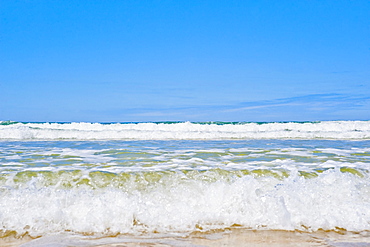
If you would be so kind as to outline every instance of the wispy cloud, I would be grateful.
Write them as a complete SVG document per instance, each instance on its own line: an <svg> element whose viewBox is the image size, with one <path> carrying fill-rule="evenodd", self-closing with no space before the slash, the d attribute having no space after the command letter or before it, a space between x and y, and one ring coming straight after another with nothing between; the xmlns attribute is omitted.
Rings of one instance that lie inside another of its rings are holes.
<svg viewBox="0 0 370 247"><path fill-rule="evenodd" d="M252 106L241 107L239 108L227 109L223 111L226 112L233 112L240 111L251 110L265 108L279 107L286 106L298 105L294 103L278 103L276 104L264 104Z"/></svg>
<svg viewBox="0 0 370 247"><path fill-rule="evenodd" d="M109 121L304 121L327 120L356 120L354 119L366 120L370 119L370 96L335 94L312 94L306 95L269 100L247 101L232 105L212 105L161 107L131 108L118 108L96 114L101 116L105 115Z"/></svg>
<svg viewBox="0 0 370 247"><path fill-rule="evenodd" d="M282 98L278 99L244 102L238 105L224 111L242 111L258 109L265 108L288 107L303 107L307 110L320 110L335 107L350 108L359 107L370 101L370 96L350 96L342 94L312 94L295 97Z"/></svg>
<svg viewBox="0 0 370 247"><path fill-rule="evenodd" d="M135 113L131 114L132 116L141 117L161 117L169 115L167 114L169 113L158 111L149 111L145 112Z"/></svg>
<svg viewBox="0 0 370 247"><path fill-rule="evenodd" d="M222 111L225 115L238 114L247 118L254 118L250 121L256 121L257 119L261 119L261 121L270 121L313 120L330 120L356 118L357 119L370 119L370 96L336 94L314 94L270 100L266 100L245 102L232 106Z"/></svg>

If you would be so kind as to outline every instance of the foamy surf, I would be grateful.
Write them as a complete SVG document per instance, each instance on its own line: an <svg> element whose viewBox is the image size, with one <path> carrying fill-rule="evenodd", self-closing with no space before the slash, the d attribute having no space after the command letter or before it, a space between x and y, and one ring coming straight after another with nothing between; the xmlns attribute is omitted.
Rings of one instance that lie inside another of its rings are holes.
<svg viewBox="0 0 370 247"><path fill-rule="evenodd" d="M1 125L10 132L18 128L35 128L41 126L42 131L53 133L69 128L70 133L83 132L82 136L76 139L55 137L50 139L42 137L3 138L0 142L0 231L2 240L12 237L20 239L37 238L24 246L46 246L53 244L60 246L88 246L119 243L149 243L168 246L191 246L196 243L216 244L213 234L220 234L220 241L231 234L242 231L252 238L265 232L283 232L278 238L289 232L294 238L315 239L307 236L317 236L326 231L335 232L349 236L365 236L370 230L370 147L370 140L353 137L352 132L366 133L366 129L355 126L358 122L339 122L348 129L341 134L350 138L280 138L262 139L254 138L220 138L218 126L225 127L235 134L238 127L246 128L247 123L239 124L147 123L154 129L145 131L151 132L155 139L105 139L97 136L115 126L120 130L110 130L117 134L131 124L49 124L45 123L35 124L9 123ZM185 140L179 133L198 133L193 129L184 130L184 126L206 128L201 133L211 132L215 139ZM159 127L172 134L178 134L175 139L160 135ZM255 124L255 126L271 130L275 123ZM309 132L304 123L296 123L301 131ZM145 124L132 124L142 131ZM94 140L87 140L85 132L89 133ZM327 237L322 237L322 243L328 243ZM368 121L358 123L367 127ZM165 239L173 241L173 245L166 243ZM328 130L315 130L318 134ZM338 127L338 122L329 122ZM286 129L288 123L281 123ZM321 123L308 123L315 126Z"/></svg>
<svg viewBox="0 0 370 247"><path fill-rule="evenodd" d="M26 123L6 122L2 121L0 125L0 139L27 140L53 140L64 139L87 140L109 140L120 139L127 140L131 139L138 140L180 140L197 139L206 140L229 139L319 139L370 139L370 121L336 121L308 122L300 123L296 122L280 123L224 123L220 122L198 123L184 122L174 123L170 122L166 123L113 123L109 124L93 123Z"/></svg>
<svg viewBox="0 0 370 247"><path fill-rule="evenodd" d="M368 175L362 178L350 173L344 173L339 170L334 169L323 172L316 177L308 179L295 173L283 179L278 179L272 176L238 176L226 175L221 171L187 175L180 173L156 174L118 174L114 176L101 174L80 175L69 179L64 177L73 175L60 174L57 183L50 182L45 174L30 174L28 179L21 176L2 182L2 202L0 206L2 231L14 231L21 235L28 234L33 237L59 232L67 231L82 234L112 235L128 233L157 232L163 233L172 232L192 232L198 230L206 230L223 229L236 225L254 229L270 229L311 231L345 229L349 231L362 231L370 229L370 185Z"/></svg>

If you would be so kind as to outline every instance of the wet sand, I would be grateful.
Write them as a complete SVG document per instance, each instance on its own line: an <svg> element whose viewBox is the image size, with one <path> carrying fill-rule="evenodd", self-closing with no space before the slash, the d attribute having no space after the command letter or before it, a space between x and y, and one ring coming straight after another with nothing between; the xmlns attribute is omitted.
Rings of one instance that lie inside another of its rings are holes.
<svg viewBox="0 0 370 247"><path fill-rule="evenodd" d="M122 235L115 237L93 239L90 237L82 238L78 236L62 235L49 236L35 239L26 236L22 238L16 239L11 236L0 238L0 246L7 247L11 247L20 246L24 247L63 246L84 246L107 247L131 247L135 246L152 247L170 247L175 246L188 247L211 246L217 247L220 246L272 246L276 247L289 246L325 246L346 247L353 246L357 247L370 246L370 232L355 233L351 232L341 231L336 232L332 231L320 231L309 233L310 232L288 231L258 230L240 229L236 228L222 231L199 232L195 232L187 236L153 235L143 235L139 236L127 235Z"/></svg>
<svg viewBox="0 0 370 247"><path fill-rule="evenodd" d="M308 246L336 246L340 247L359 246L370 246L370 233L360 233L327 232L323 231L312 233L293 231L250 230L240 229L234 229L225 232L203 233L194 233L190 236L186 238L173 238L151 239L144 239L132 241L128 240L124 242L113 244L97 245L100 247L126 247L141 246L150 247L189 246L208 246L212 247L225 246L271 246L276 247L295 246L299 246L303 247Z"/></svg>

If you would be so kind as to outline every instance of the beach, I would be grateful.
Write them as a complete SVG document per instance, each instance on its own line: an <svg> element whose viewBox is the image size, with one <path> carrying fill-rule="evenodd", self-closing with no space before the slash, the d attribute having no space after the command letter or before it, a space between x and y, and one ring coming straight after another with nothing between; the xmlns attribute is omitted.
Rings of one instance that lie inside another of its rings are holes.
<svg viewBox="0 0 370 247"><path fill-rule="evenodd" d="M33 239L27 237L20 239L15 239L11 237L0 239L1 246L8 247L22 246L26 247L37 246L85 246L108 247L124 247L138 246L167 247L186 246L193 247L208 246L212 247L225 246L272 246L276 247L291 246L339 246L343 247L358 246L370 246L370 232L360 233L355 233L335 231L323 231L311 232L268 230L257 230L234 228L230 228L226 230L206 232L197 232L193 233L188 236L181 236L175 237L167 235L149 236L117 236L110 238L93 239L61 236L56 236Z"/></svg>
<svg viewBox="0 0 370 247"><path fill-rule="evenodd" d="M152 0L148 1L14 1L0 0L0 247L125 247L276 246L370 247L370 27L370 0L342 1L248 1L244 0L220 1L209 0L195 1Z"/></svg>

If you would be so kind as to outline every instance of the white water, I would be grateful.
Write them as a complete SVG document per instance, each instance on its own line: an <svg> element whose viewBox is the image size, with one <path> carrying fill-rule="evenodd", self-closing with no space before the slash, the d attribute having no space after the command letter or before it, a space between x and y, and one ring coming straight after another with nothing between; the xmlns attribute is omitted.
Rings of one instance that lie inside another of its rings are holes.
<svg viewBox="0 0 370 247"><path fill-rule="evenodd" d="M233 226L255 229L297 230L308 231L344 229L348 231L370 232L370 141L367 137L369 122L351 122L236 124L196 124L192 123L158 124L151 123L133 124L101 124L81 123L59 124L0 124L0 234L15 232L18 237L24 234L35 237L63 234L91 235L95 237L129 233L136 234L158 232L162 234L189 234L197 230L224 229Z"/></svg>
<svg viewBox="0 0 370 247"><path fill-rule="evenodd" d="M322 121L324 122L290 123L266 123L262 124L252 123L228 124L203 124L186 122L182 123L148 123L122 124L78 123L18 123L7 125L4 124L0 125L0 139L9 140L56 140L61 139L94 140L129 139L144 140L165 140L200 139L204 140L221 139L279 139L283 138L294 139L370 139L370 121Z"/></svg>
<svg viewBox="0 0 370 247"><path fill-rule="evenodd" d="M255 229L316 230L321 228L327 230L342 228L352 231L370 230L370 185L369 178L361 178L349 173L342 173L337 169L327 171L312 179L306 179L293 173L287 178L280 180L273 177L259 177L247 176L225 179L219 176L215 182L200 179L189 179L179 173L163 176L159 182L139 189L133 180L124 189L112 186L96 189L82 185L67 189L52 186L40 187L38 183L41 177L32 179L26 187L16 189L9 184L7 189L3 186L0 207L1 230L15 231L20 234L27 233L34 236L71 231L77 233L112 235L118 233L153 232L175 232L213 229L229 227L235 224Z"/></svg>

